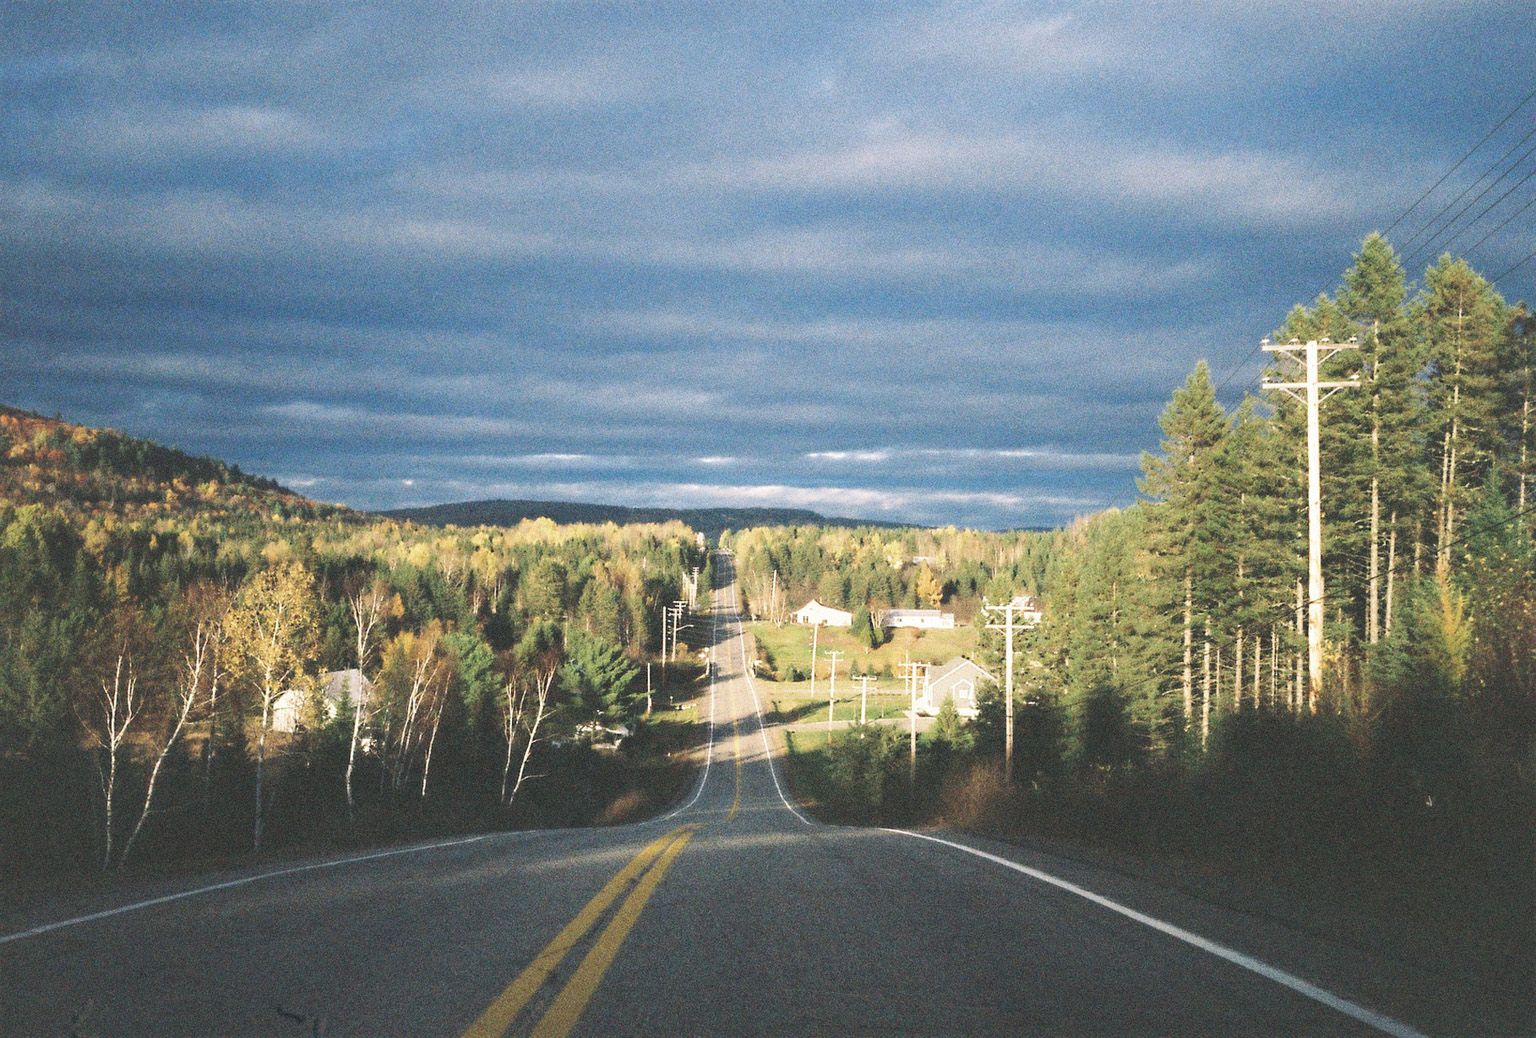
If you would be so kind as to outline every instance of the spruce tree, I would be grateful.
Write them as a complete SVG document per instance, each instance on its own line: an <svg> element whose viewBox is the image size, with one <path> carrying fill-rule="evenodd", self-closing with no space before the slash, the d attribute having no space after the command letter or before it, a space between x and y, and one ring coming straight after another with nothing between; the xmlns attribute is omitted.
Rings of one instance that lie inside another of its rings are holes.
<svg viewBox="0 0 1536 1038"><path fill-rule="evenodd" d="M1160 455L1142 454L1143 477L1139 482L1141 492L1158 504L1151 521L1150 543L1165 581L1175 585L1169 607L1179 612L1182 631L1183 658L1181 671L1182 715L1187 728L1194 715L1194 630L1208 623L1216 591L1225 579L1225 560L1219 531L1224 493L1216 458L1229 429L1228 418L1216 400L1207 365L1202 359L1181 389L1176 390L1159 420L1163 433Z"/></svg>
<svg viewBox="0 0 1536 1038"><path fill-rule="evenodd" d="M1439 473L1434 520L1437 565L1451 565L1450 546L1457 536L1459 520L1472 499L1468 488L1478 487L1499 446L1499 417L1498 352L1507 321L1506 305L1492 286L1466 263L1446 254L1426 272L1426 284L1413 314L1428 355L1429 457L1433 472Z"/></svg>

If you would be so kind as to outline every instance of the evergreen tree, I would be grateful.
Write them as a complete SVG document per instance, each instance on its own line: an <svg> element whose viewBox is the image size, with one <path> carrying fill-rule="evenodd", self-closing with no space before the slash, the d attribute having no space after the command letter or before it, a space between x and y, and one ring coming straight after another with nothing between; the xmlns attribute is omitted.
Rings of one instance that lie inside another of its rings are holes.
<svg viewBox="0 0 1536 1038"><path fill-rule="evenodd" d="M1493 287L1464 261L1445 255L1426 272L1426 285L1413 314L1425 342L1428 357L1429 455L1432 470L1439 474L1434 520L1437 565L1450 566L1450 545L1456 538L1460 518L1472 499L1467 488L1478 487L1499 446L1499 391L1497 366L1501 337L1508 324L1505 305Z"/></svg>
<svg viewBox="0 0 1536 1038"><path fill-rule="evenodd" d="M614 645L578 630L568 632L566 640L566 658L559 671L560 684L568 697L572 708L579 716L601 726L619 723L634 715L636 699L632 686L639 672L637 667Z"/></svg>
<svg viewBox="0 0 1536 1038"><path fill-rule="evenodd" d="M1141 491L1157 504L1152 511L1150 543L1171 599L1165 607L1178 612L1183 653L1180 683L1183 723L1187 728L1194 718L1194 644L1196 628L1207 629L1223 585L1228 582L1228 563L1221 540L1227 494L1217 460L1229 427L1228 419L1216 399L1206 363L1201 360L1182 388L1177 390L1158 421L1164 433L1160 456L1143 453Z"/></svg>

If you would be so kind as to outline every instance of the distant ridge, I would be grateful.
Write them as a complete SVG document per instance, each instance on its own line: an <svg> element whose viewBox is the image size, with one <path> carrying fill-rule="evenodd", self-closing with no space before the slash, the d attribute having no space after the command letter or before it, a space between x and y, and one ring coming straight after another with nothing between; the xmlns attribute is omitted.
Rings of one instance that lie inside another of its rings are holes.
<svg viewBox="0 0 1536 1038"><path fill-rule="evenodd" d="M383 516L437 526L512 526L524 520L544 517L561 524L613 522L617 524L656 523L677 520L714 539L725 529L735 530L753 526L813 525L848 527L870 526L890 528L908 527L912 524L849 518L827 517L810 510L753 507L682 509L531 500L506 500L494 499L388 510L375 513Z"/></svg>

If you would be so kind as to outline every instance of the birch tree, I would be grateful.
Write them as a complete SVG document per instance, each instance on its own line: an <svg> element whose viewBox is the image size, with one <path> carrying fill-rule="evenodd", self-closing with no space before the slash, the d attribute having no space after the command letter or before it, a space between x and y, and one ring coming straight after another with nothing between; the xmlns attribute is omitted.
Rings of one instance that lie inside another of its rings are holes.
<svg viewBox="0 0 1536 1038"><path fill-rule="evenodd" d="M501 787L501 801L510 808L527 777L527 768L540 728L551 709L551 691L561 663L562 641L559 628L550 622L532 627L518 646L518 675L504 687L504 732L506 740L506 754ZM515 782L508 788L514 746L520 730L526 736Z"/></svg>
<svg viewBox="0 0 1536 1038"><path fill-rule="evenodd" d="M299 682L313 663L318 631L312 576L301 563L291 562L260 571L242 584L228 618L231 666L254 690L260 705L255 782L255 817L253 829L253 849L260 852L265 818L264 779L267 741L274 703L279 695Z"/></svg>
<svg viewBox="0 0 1536 1038"><path fill-rule="evenodd" d="M95 748L105 751L105 764L98 760L97 767L105 814L102 870L110 868L113 856L115 828L114 810L119 766L131 727L140 714L142 703L138 693L138 680L132 657L126 648L117 652L111 676L100 681L99 690L92 695L81 714L82 723Z"/></svg>
<svg viewBox="0 0 1536 1038"><path fill-rule="evenodd" d="M368 586L358 588L348 595L347 604L354 625L355 641L355 657L360 676L360 685L367 687L367 670L375 651L376 629L387 613L399 614L398 599L392 599L388 586L383 580L375 578ZM353 720L349 743L348 760L345 775L345 788L349 817L355 812L353 781L357 752L363 724L371 708L365 694L363 701L353 705Z"/></svg>
<svg viewBox="0 0 1536 1038"><path fill-rule="evenodd" d="M142 809L119 858L119 868L124 868L133 847L151 813L160 774L166 759L185 731L200 701L211 709L217 686L218 647L228 603L224 596L210 589L194 587L189 593L190 626L171 698L171 723L148 775Z"/></svg>

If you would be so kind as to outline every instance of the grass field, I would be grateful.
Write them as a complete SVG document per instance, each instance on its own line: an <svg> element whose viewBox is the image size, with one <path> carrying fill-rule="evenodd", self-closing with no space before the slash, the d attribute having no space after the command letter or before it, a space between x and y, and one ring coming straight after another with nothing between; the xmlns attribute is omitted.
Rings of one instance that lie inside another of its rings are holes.
<svg viewBox="0 0 1536 1038"><path fill-rule="evenodd" d="M840 678L849 675L855 664L860 671L895 674L897 665L905 661L944 663L958 655L975 656L980 633L972 627L925 631L902 629L894 631L890 641L874 651L857 641L848 629L822 627L818 640L817 679L825 678L829 668L822 652L837 651L843 654L838 663ZM809 673L812 629L798 625L779 625L761 621L747 624L748 631L771 656L775 671L783 675L792 666Z"/></svg>
<svg viewBox="0 0 1536 1038"><path fill-rule="evenodd" d="M811 696L807 688L803 690L797 685L776 685L770 693L775 722L788 724L804 722L825 721L827 714L826 681L819 683L816 697ZM886 717L901 716L911 703L908 695L875 693L872 688L867 705L867 720L872 722ZM834 716L835 721L858 721L860 709L860 696L857 684L846 686L841 681L838 688Z"/></svg>

